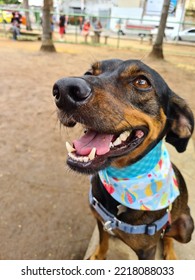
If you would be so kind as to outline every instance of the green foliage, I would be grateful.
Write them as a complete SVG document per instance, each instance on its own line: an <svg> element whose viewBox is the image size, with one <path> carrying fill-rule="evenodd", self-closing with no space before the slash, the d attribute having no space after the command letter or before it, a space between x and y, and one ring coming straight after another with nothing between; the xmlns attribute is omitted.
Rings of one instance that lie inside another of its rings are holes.
<svg viewBox="0 0 195 280"><path fill-rule="evenodd" d="M5 1L0 1L0 4L19 4L22 3L16 0L3 0Z"/></svg>

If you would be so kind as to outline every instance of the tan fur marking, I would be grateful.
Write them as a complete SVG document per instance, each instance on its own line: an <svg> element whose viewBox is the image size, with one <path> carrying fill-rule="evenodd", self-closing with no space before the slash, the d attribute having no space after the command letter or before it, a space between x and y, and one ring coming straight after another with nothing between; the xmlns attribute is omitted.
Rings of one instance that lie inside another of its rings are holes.
<svg viewBox="0 0 195 280"><path fill-rule="evenodd" d="M165 260L177 260L177 257L175 253L174 248L173 240L172 238L164 237L163 242L163 256Z"/></svg>
<svg viewBox="0 0 195 280"><path fill-rule="evenodd" d="M120 74L120 78L125 78L130 77L138 73L139 69L140 68L136 65L131 65L131 66L127 68Z"/></svg>
<svg viewBox="0 0 195 280"><path fill-rule="evenodd" d="M187 119L182 116L181 117L180 115L179 120L174 120L172 124L172 130L178 135L179 135L180 138L184 138L189 137L191 136L191 132L192 128L188 121L187 120Z"/></svg>
<svg viewBox="0 0 195 280"><path fill-rule="evenodd" d="M97 76L97 75L101 74L100 65L101 65L100 62L97 62L93 64L92 67L93 71L93 75Z"/></svg>
<svg viewBox="0 0 195 280"><path fill-rule="evenodd" d="M160 116L158 120L153 118L152 117L145 114L136 110L131 110L131 115L129 111L125 113L125 119L133 126L131 127L140 126L146 126L149 128L149 132L146 138L140 146L129 154L129 155L122 157L119 159L113 162L112 165L118 167L123 167L127 165L130 161L138 156L143 153L148 146L155 140L163 129L165 125L166 119L166 117L162 109L160 111ZM122 129L124 125L124 124L122 121L117 129Z"/></svg>

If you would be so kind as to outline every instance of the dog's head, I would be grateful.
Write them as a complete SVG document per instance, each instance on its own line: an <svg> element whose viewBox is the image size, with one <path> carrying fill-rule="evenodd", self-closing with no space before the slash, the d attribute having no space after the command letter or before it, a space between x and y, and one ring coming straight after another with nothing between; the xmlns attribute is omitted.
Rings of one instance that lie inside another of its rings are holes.
<svg viewBox="0 0 195 280"><path fill-rule="evenodd" d="M78 122L84 126L85 134L80 139L73 141L73 146L67 143L68 155L67 163L74 170L85 173L93 173L102 169L111 164L120 167L126 166L138 160L151 150L165 135L166 141L174 145L178 152L185 151L188 141L192 134L194 126L194 120L192 112L184 100L175 94L168 86L163 79L157 72L138 60L129 60L125 61L113 59L94 63L91 68L82 77L76 77L64 78L57 81L53 88L53 93L58 110L58 115L61 123L68 127L73 126Z"/></svg>

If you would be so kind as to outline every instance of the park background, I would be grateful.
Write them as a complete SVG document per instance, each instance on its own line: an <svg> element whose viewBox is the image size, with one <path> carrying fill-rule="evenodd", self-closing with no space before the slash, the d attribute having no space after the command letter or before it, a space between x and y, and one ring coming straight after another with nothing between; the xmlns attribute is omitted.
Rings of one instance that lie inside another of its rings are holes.
<svg viewBox="0 0 195 280"><path fill-rule="evenodd" d="M56 109L52 95L52 87L57 79L67 76L77 76L82 75L94 61L111 58L128 59L139 59L159 72L167 82L171 89L185 99L195 114L195 100L194 96L195 80L195 50L194 43L165 41L163 45L164 60L156 60L149 58L152 46L148 40L141 41L139 37L120 40L120 47L117 47L117 37L109 38L107 45L78 42L63 42L53 41L56 51L51 53L40 51L42 42L34 39L25 38L15 41L6 33L2 33L0 37L0 72L1 82L0 105L0 210L0 259L12 260L39 259L66 259L83 259L94 231L95 221L88 206L88 200L89 180L88 176L80 175L69 170L66 165L66 157L65 140L71 142L81 134L81 127L77 126L72 129L61 127L57 118ZM173 159L181 170L188 184L189 194L189 204L194 218L195 215L194 165L195 161L194 146L194 134L186 153L181 154L171 151ZM195 259L195 242L193 234L192 242L188 244L176 244L176 250L180 259ZM115 252L109 258L129 258L128 253L121 255L120 246L115 246Z"/></svg>

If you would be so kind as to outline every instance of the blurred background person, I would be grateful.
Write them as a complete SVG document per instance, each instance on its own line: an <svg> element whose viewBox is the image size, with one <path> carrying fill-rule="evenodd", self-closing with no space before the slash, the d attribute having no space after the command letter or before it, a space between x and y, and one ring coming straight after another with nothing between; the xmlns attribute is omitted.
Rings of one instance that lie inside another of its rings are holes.
<svg viewBox="0 0 195 280"><path fill-rule="evenodd" d="M20 34L20 25L22 21L22 17L19 12L12 12L12 17L11 22L12 26L13 38L14 40L18 40L17 39Z"/></svg>
<svg viewBox="0 0 195 280"><path fill-rule="evenodd" d="M100 20L96 20L94 23L94 29L97 30L102 30L102 25Z"/></svg>
<svg viewBox="0 0 195 280"><path fill-rule="evenodd" d="M64 38L64 34L66 33L66 17L64 14L60 16L59 21L59 29L60 39L62 42Z"/></svg>
<svg viewBox="0 0 195 280"><path fill-rule="evenodd" d="M87 39L90 31L91 26L90 21L88 18L87 21L86 19L83 25L82 34L85 38L85 43L87 43Z"/></svg>

